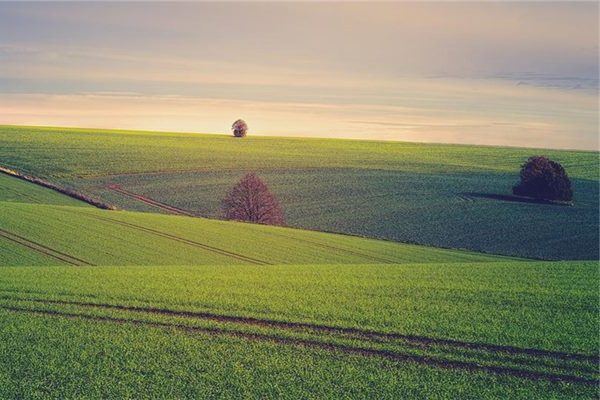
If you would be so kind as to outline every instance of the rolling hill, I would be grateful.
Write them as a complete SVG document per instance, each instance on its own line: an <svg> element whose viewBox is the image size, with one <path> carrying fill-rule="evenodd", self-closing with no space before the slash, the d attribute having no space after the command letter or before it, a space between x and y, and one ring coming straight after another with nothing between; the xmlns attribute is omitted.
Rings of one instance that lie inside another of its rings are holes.
<svg viewBox="0 0 600 400"><path fill-rule="evenodd" d="M598 262L594 261L539 262L461 250L445 249L320 232L146 212L100 210L51 190L0 173L0 359L0 398L175 397L310 398L333 397L342 392L358 398L402 398L407 396L492 398L595 398L598 381Z"/></svg>
<svg viewBox="0 0 600 400"><path fill-rule="evenodd" d="M458 262L496 261L503 257L456 250L442 249L280 227L275 227L189 217L133 212L100 210L51 190L0 173L0 203L2 210L0 218L0 265L70 264L75 265L148 265L253 264L257 265L280 264L324 264L433 262L437 261Z"/></svg>
<svg viewBox="0 0 600 400"><path fill-rule="evenodd" d="M460 248L513 256L548 259L596 259L599 253L598 218L598 152L535 150L527 149L344 140L249 137L241 140L217 135L2 126L0 130L0 165L49 180L129 210L168 213L178 209L188 213L212 218L220 216L220 202L229 188L246 172L256 170L280 199L289 225L321 231L329 231L451 248ZM518 180L519 166L532 154L544 154L561 162L573 180L576 204L572 207L501 200Z"/></svg>

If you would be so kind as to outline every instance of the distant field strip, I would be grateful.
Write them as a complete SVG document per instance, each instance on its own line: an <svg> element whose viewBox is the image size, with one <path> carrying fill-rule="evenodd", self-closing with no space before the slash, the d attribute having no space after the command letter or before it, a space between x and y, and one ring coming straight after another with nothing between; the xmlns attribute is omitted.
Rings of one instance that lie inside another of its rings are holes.
<svg viewBox="0 0 600 400"><path fill-rule="evenodd" d="M205 318L197 315L176 315L179 319L168 321L159 319L169 314L169 310L137 309L101 304L58 302L39 299L5 299L4 303L8 300L11 304L0 304L0 308L12 311L72 318L92 319L107 322L137 324L163 328L170 328L188 331L229 336L259 341L268 341L280 344L323 349L366 356L381 357L401 362L410 362L444 368L461 369L468 371L510 375L528 379L594 385L598 384L596 365L598 361L597 357L590 357L577 354L533 354L524 349L511 348L508 353L504 347L500 352L488 349L485 344L472 344L465 353L464 342L455 347L451 342L440 343L425 337L414 346L415 342L403 337L398 340L388 337L383 340L375 340L378 334L365 335L349 332L329 330L325 336L318 326L264 325L276 329L257 331L242 329L241 325L249 325L248 320L218 320L218 322L227 322L227 325L198 325ZM119 314L86 313L85 309L100 309L119 310ZM27 303L46 304L44 308L27 306ZM62 305L67 304L72 308L66 309L54 307L57 303ZM153 318L137 319L146 314L154 314ZM122 311L133 312L134 315L122 315ZM286 328L294 332L281 332ZM354 334L347 338L348 333ZM312 330L320 331L315 334Z"/></svg>
<svg viewBox="0 0 600 400"><path fill-rule="evenodd" d="M371 255L367 254L361 252L327 244L320 242L317 240L311 240L307 239L284 234L280 232L270 231L269 234L306 243L322 248L337 251L346 253L352 255L363 257L376 263L394 263L394 261L390 259Z"/></svg>
<svg viewBox="0 0 600 400"><path fill-rule="evenodd" d="M194 214L190 211L175 207L156 201L135 193L125 190L120 185L112 184L104 186L107 188L123 195L145 203L160 209L168 213L178 215L194 216ZM376 263L393 263L396 261L385 258L369 255L360 252L325 244L318 241L304 239L290 235L286 235L279 232L268 232L272 235L303 242L316 246L327 249L344 252L348 254L354 255L368 259ZM182 238L176 238L161 232L153 231L156 233L166 237L170 237L176 240ZM256 264L267 264L266 262L258 260L254 260ZM145 229L145 228L131 224L126 224L129 226L136 227L140 229ZM194 244L201 245L200 243L194 242ZM118 223L120 221L111 220ZM214 249L218 251L220 249ZM235 255L239 257L240 255Z"/></svg>
<svg viewBox="0 0 600 400"><path fill-rule="evenodd" d="M192 245L202 247L221 254L228 255L235 258L255 264L263 265L272 264L265 261L255 259L214 247L156 230L114 219L94 215L93 218L130 227L171 239ZM297 235L287 235L280 232L268 231L268 235L279 236L294 241L304 242L318 247L348 254L353 256L357 256L377 263L392 263L397 262L394 260L375 256L361 252L351 250L338 246L329 245L315 240L310 240L302 238ZM90 216L87 212L85 216Z"/></svg>
<svg viewBox="0 0 600 400"><path fill-rule="evenodd" d="M86 265L91 266L92 264L79 258L70 255L35 242L0 228L0 236L6 239L17 243L34 251L57 259L71 265L80 265L78 266Z"/></svg>

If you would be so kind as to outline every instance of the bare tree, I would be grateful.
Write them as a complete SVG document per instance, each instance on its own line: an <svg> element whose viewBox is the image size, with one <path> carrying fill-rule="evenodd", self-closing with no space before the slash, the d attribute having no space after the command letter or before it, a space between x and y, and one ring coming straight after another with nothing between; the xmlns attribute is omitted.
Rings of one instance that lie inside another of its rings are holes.
<svg viewBox="0 0 600 400"><path fill-rule="evenodd" d="M249 173L242 178L233 188L228 194L222 202L224 214L225 218L232 220L253 222L254 223L276 225L283 225L284 221L283 214L276 198L269 190L263 181L255 173Z"/></svg>
<svg viewBox="0 0 600 400"><path fill-rule="evenodd" d="M245 137L247 133L248 127L245 121L241 119L239 119L233 123L232 128L233 133L235 137Z"/></svg>

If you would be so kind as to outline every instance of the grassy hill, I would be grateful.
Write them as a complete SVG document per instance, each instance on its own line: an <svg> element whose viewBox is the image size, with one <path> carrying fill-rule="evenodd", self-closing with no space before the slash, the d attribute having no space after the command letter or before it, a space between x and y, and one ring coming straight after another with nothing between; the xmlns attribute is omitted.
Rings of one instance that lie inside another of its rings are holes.
<svg viewBox="0 0 600 400"><path fill-rule="evenodd" d="M17 243L29 254L41 253L51 257L46 264L103 265L147 265L254 264L258 265L277 264L333 264L431 262L441 261L456 262L471 262L502 259L502 257L457 250L449 250L331 234L196 218L145 213L116 211L111 212L89 208L11 203L1 203L3 212L0 216L0 249L5 250L5 245L13 249ZM29 259L13 264L20 260L10 261L13 253L3 250L0 256L0 264L11 265L35 265Z"/></svg>
<svg viewBox="0 0 600 400"><path fill-rule="evenodd" d="M225 136L189 134L0 126L0 164L71 187L129 210L163 212L162 204L186 210L201 216L216 217L220 216L220 201L231 186L247 171L258 171L281 201L289 225L299 227L454 248L461 248L515 256L551 259L597 259L599 250L598 222L598 152L558 151L489 147L318 139L250 137L241 140ZM498 195L510 194L511 186L518 181L518 169L527 157L536 154L543 154L562 162L573 180L576 206L570 207L499 200ZM139 195L152 201L140 201Z"/></svg>
<svg viewBox="0 0 600 400"><path fill-rule="evenodd" d="M502 257L457 250L449 250L295 229L147 213L99 210L53 191L0 173L0 207L0 265L53 265L62 264L85 265L127 265L274 264L394 263L447 261L453 262L499 261Z"/></svg>
<svg viewBox="0 0 600 400"><path fill-rule="evenodd" d="M101 210L16 178L0 175L0 347L0 398L169 397L324 398L347 392L349 397L400 398L408 396L494 398L595 398L597 381L598 270L596 261L534 262L456 250L447 250L324 233L160 214Z"/></svg>
<svg viewBox="0 0 600 400"><path fill-rule="evenodd" d="M5 203L9 202L35 204L74 206L92 208L87 203L77 200L50 189L21 180L0 172L0 202Z"/></svg>

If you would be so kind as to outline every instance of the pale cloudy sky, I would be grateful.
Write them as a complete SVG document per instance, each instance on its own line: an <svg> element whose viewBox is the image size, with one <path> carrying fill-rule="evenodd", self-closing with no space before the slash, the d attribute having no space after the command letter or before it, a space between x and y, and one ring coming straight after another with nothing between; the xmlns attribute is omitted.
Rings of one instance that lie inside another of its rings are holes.
<svg viewBox="0 0 600 400"><path fill-rule="evenodd" d="M587 149L598 149L598 3L450 3L432 3L0 3L0 124L75 126L227 133L232 122L241 117L248 121L252 134L334 137Z"/></svg>

